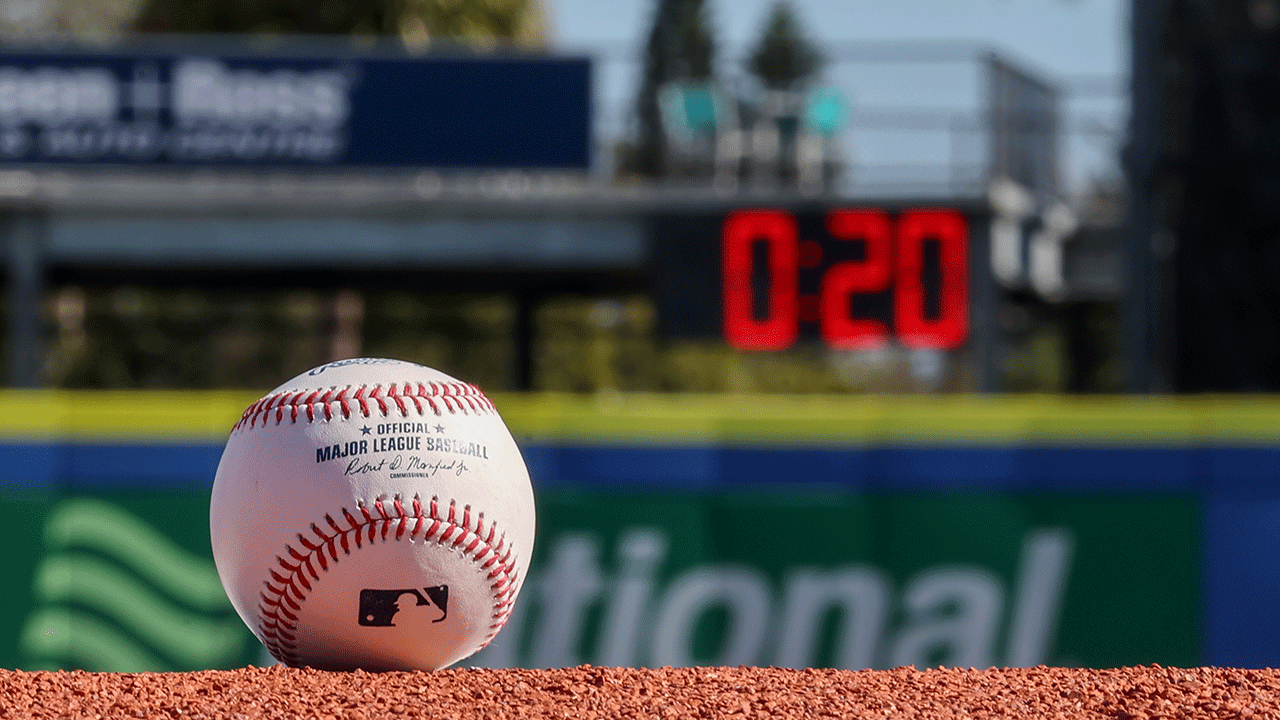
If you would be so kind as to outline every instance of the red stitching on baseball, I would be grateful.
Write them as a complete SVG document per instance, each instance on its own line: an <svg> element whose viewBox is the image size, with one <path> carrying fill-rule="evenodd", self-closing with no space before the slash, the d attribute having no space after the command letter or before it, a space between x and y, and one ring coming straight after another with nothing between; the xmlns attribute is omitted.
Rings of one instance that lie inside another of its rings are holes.
<svg viewBox="0 0 1280 720"><path fill-rule="evenodd" d="M360 406L361 412L364 417L370 417L370 412L369 407L365 396L367 391L367 387L362 385L355 393L355 398Z"/></svg>
<svg viewBox="0 0 1280 720"><path fill-rule="evenodd" d="M404 416L409 416L409 400L420 415L424 413L424 404L437 416L448 413L495 413L496 407L477 386L465 383L420 383L412 383L365 386L354 387L350 386L298 391L285 391L261 398L249 406L233 429L254 428L260 420L264 428L274 416L275 424L282 424L287 418L290 423L296 423L301 415L305 415L308 422L314 422L320 414L327 421L332 421L338 412L344 420L351 417L354 403L363 417L371 417L373 410L370 401L376 403L378 411L383 417L388 416L393 405Z"/></svg>
<svg viewBox="0 0 1280 720"><path fill-rule="evenodd" d="M506 546L505 537L497 534L495 523L489 522L486 535L484 513L477 513L473 528L470 505L464 506L461 524L457 521L457 503L450 500L447 516L441 517L438 497L432 497L425 511L421 499L416 493L407 509L399 495L373 501L376 517L362 500L357 503L360 519L344 507L340 512L347 525L345 529L330 513L323 518L333 534L326 533L317 522L309 527L314 539L298 533L298 543L306 552L286 543L284 554L277 557L277 567L268 568L269 577L260 595L258 633L264 644L276 659L292 667L300 664L295 636L301 604L313 587L306 575L317 581L321 578L313 566L312 557L323 572L327 572L329 563L339 561L338 545L349 555L348 537L354 538L359 549L367 527L367 541L372 545L379 536L382 541L421 538L452 549L456 548L477 563L481 571L493 568L487 575L493 602L490 629L477 650L486 646L506 623L513 608L518 580L512 549ZM398 526L395 533L388 533L393 522ZM469 536L474 540L459 548ZM427 519L432 521L424 533ZM412 527L405 530L411 519Z"/></svg>
<svg viewBox="0 0 1280 720"><path fill-rule="evenodd" d="M377 402L381 413L384 417L386 415L388 406L382 396L382 385L375 385L369 395L369 397Z"/></svg>

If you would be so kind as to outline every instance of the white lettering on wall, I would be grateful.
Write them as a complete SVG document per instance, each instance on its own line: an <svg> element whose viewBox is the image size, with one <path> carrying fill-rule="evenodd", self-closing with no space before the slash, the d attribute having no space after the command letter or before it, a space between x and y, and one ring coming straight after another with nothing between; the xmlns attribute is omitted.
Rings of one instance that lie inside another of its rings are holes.
<svg viewBox="0 0 1280 720"><path fill-rule="evenodd" d="M331 70L298 71L278 70L263 72L252 70L232 70L219 61L204 59L183 59L175 65L172 78L172 106L176 120L181 124L214 123L245 125L264 124L276 126L296 125L329 128L345 123L350 113L349 80L341 73Z"/></svg>
<svg viewBox="0 0 1280 720"><path fill-rule="evenodd" d="M883 568L849 563L827 568L802 565L784 569L776 587L762 571L736 564L698 564L662 581L672 542L663 529L648 527L624 528L612 543L590 531L554 537L543 565L529 580L535 591L518 605L507 627L490 646L468 662L486 667L564 667L589 662L600 665L639 666L704 664L802 666L823 665L852 669L871 667L1033 665L1049 662L1071 568L1075 540L1068 529L1036 528L1024 536L1017 570L1008 584L988 568L968 563L927 566L903 579L900 588ZM698 649L698 628L715 615L725 622L714 647ZM1005 658L998 653L997 640L1008 637Z"/></svg>
<svg viewBox="0 0 1280 720"><path fill-rule="evenodd" d="M120 86L116 78L104 68L84 68L66 69L46 67L29 70L3 66L0 70L0 122L7 124L30 123L48 125L76 121L107 121L115 119L120 109Z"/></svg>

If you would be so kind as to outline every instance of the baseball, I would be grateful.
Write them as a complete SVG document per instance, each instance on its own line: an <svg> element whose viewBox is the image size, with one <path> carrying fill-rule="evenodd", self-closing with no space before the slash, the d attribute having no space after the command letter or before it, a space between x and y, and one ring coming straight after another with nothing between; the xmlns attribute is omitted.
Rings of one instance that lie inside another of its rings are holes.
<svg viewBox="0 0 1280 720"><path fill-rule="evenodd" d="M491 401L476 387L427 367L391 359L359 358L327 363L295 377L248 407L230 433L213 484L210 512L212 550L220 578L236 611L276 659L288 665L322 669L433 670L458 662L488 644L508 619L529 565L535 530L534 496L522 455Z"/></svg>

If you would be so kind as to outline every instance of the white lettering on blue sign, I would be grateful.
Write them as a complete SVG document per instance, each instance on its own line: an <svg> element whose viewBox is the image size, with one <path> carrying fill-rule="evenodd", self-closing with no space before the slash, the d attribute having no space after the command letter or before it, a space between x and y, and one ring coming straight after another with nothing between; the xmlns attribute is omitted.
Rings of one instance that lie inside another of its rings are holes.
<svg viewBox="0 0 1280 720"><path fill-rule="evenodd" d="M221 62L208 59L183 59L174 66L172 77L172 109L179 124L215 123L239 125L300 126L330 128L343 124L350 114L350 81L342 73L332 70L299 71L282 69L265 72L244 69L232 70Z"/></svg>

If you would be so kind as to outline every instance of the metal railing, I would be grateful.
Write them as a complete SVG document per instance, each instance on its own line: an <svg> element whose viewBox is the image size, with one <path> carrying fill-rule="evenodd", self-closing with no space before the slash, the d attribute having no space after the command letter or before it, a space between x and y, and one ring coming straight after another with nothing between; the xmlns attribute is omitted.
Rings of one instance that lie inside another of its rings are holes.
<svg viewBox="0 0 1280 720"><path fill-rule="evenodd" d="M1125 78L1093 75L1060 77L1034 67L1001 50L980 43L955 41L835 42L822 47L828 61L816 85L844 96L848 110L833 147L840 170L834 185L824 191L845 196L979 196L985 194L991 170L991 141L999 119L993 114L989 71L993 59L1013 67L1053 91L1057 99L1056 137L1061 188L1065 194L1079 194L1095 181L1119 177L1119 153L1128 112L1127 85ZM614 148L633 132L635 96L642 70L643 53L625 43L573 50L596 58L596 119L597 178L609 180L615 168ZM756 81L747 74L740 53L722 59L716 85L729 96L740 100L760 95Z"/></svg>

